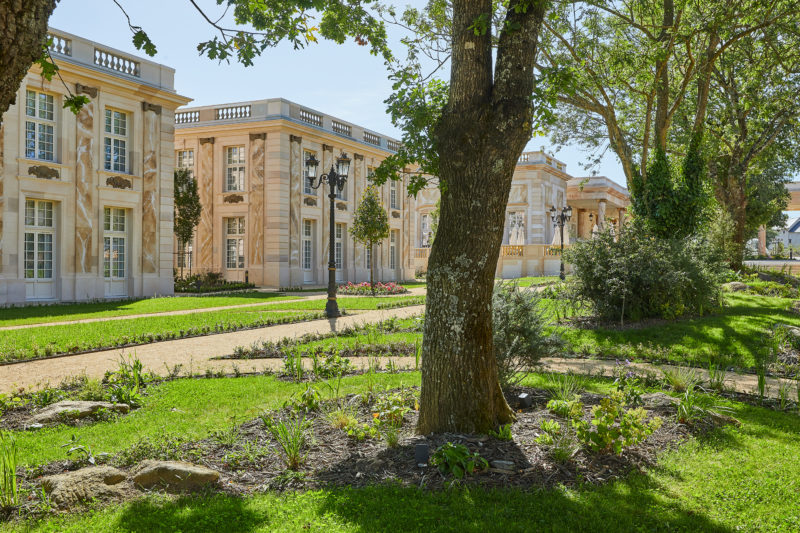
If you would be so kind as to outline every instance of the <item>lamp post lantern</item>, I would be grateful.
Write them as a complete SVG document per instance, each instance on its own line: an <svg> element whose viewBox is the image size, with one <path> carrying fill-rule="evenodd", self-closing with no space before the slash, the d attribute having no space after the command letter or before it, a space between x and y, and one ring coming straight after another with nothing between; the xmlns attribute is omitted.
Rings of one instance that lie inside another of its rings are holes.
<svg viewBox="0 0 800 533"><path fill-rule="evenodd" d="M347 179L351 159L343 151L336 161L336 165L332 163L329 172L321 175L317 178L316 172L319 162L312 153L305 162L307 177L312 183L312 188L317 189L321 186L323 182L328 184L329 188L330 211L328 281L328 296L325 310L328 318L337 318L340 314L336 298L337 289L336 282L335 239L335 205L336 193L342 191ZM317 183L313 185L315 178Z"/></svg>
<svg viewBox="0 0 800 533"><path fill-rule="evenodd" d="M560 246L561 250L560 273L560 279L565 281L565 270L563 257L564 245L564 226L570 221L572 214L572 207L568 206L557 210L555 206L552 206L550 210L550 214L554 227L558 227L560 232Z"/></svg>

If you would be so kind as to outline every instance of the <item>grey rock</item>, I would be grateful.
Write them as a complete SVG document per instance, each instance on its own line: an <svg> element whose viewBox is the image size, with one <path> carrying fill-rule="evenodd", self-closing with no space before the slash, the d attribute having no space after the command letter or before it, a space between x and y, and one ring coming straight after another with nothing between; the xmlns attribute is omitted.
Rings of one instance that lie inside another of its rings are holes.
<svg viewBox="0 0 800 533"><path fill-rule="evenodd" d="M41 481L42 488L49 496L51 502L61 509L68 509L87 502L98 501L106 502L113 501L122 501L135 495L135 491L132 485L126 481L127 477L125 473L115 468L108 466L93 466L71 472L45 477Z"/></svg>
<svg viewBox="0 0 800 533"><path fill-rule="evenodd" d="M65 400L49 405L31 417L30 422L35 423L52 423L60 421L65 417L72 419L81 419L95 414L102 409L124 414L129 413L129 406L126 404L116 404L107 402L91 401L77 401Z"/></svg>
<svg viewBox="0 0 800 533"><path fill-rule="evenodd" d="M164 461L146 460L139 464L133 473L133 480L136 485L145 488L159 486L178 491L195 490L218 481L220 475L217 471L201 466L179 461Z"/></svg>
<svg viewBox="0 0 800 533"><path fill-rule="evenodd" d="M650 393L642 395L641 397L644 407L649 409L660 408L669 408L680 402L679 400L662 392L657 392L655 393Z"/></svg>
<svg viewBox="0 0 800 533"><path fill-rule="evenodd" d="M732 292L742 292L751 288L748 285L744 283L736 281L731 281L733 282L726 283L722 285L722 289Z"/></svg>
<svg viewBox="0 0 800 533"><path fill-rule="evenodd" d="M490 466L495 469L499 470L514 471L515 469L515 464L513 461L501 460L490 460Z"/></svg>

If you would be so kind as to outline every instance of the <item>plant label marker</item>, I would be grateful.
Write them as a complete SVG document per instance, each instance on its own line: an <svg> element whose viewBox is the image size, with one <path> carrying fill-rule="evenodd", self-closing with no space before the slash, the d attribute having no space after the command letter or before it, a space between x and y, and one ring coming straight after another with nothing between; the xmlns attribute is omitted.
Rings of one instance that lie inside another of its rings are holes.
<svg viewBox="0 0 800 533"><path fill-rule="evenodd" d="M427 443L417 443L415 446L415 461L418 467L422 468L428 466L429 454L429 447Z"/></svg>

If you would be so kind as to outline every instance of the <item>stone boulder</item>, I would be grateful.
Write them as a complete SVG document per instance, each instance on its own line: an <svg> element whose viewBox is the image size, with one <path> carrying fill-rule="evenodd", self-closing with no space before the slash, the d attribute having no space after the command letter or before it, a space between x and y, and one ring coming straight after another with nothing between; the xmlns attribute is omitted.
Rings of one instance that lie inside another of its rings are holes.
<svg viewBox="0 0 800 533"><path fill-rule="evenodd" d="M61 509L68 509L83 503L95 501L107 502L124 500L134 496L136 492L131 483L126 481L127 477L125 473L115 468L108 466L92 466L75 471L44 477L41 481L42 487L54 504Z"/></svg>
<svg viewBox="0 0 800 533"><path fill-rule="evenodd" d="M733 282L726 283L722 285L722 289L732 292L741 292L746 291L751 288L746 284L741 282L735 281L731 281Z"/></svg>
<svg viewBox="0 0 800 533"><path fill-rule="evenodd" d="M126 404L118 404L106 402L92 401L77 401L65 400L49 405L31 417L30 423L43 423L43 424L59 422L65 418L72 419L81 419L95 414L102 409L122 414L129 413L129 406Z"/></svg>
<svg viewBox="0 0 800 533"><path fill-rule="evenodd" d="M169 490L178 491L189 491L199 489L209 484L217 483L220 474L214 470L205 467L184 462L172 461L165 461L147 460L140 463L133 472L133 480L136 485L143 488L164 487Z"/></svg>
<svg viewBox="0 0 800 533"><path fill-rule="evenodd" d="M655 392L642 395L641 398L643 405L646 409L667 409L672 407L679 403L679 399L676 398L662 392Z"/></svg>

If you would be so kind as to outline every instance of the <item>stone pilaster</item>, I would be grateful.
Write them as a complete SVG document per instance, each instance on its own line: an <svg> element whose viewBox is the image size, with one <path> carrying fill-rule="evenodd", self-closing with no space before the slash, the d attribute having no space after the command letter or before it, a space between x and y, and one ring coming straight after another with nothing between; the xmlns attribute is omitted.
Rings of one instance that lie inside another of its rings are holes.
<svg viewBox="0 0 800 533"><path fill-rule="evenodd" d="M250 236L249 243L249 267L255 269L262 269L264 262L264 229L265 225L264 214L265 201L264 196L265 168L265 155L266 133L250 134L249 145L250 186L249 199L249 227L248 232Z"/></svg>
<svg viewBox="0 0 800 533"><path fill-rule="evenodd" d="M214 137L200 139L198 162L198 185L200 202L202 206L202 210L196 238L197 250L196 254L198 267L208 269L213 268L213 210L214 194L213 165Z"/></svg>
<svg viewBox="0 0 800 533"><path fill-rule="evenodd" d="M302 199L303 162L302 157L302 138L290 134L290 159L289 164L290 192L289 205L289 264L291 274L300 270L301 228L300 212ZM291 284L302 284L302 279L291 279Z"/></svg>
<svg viewBox="0 0 800 533"><path fill-rule="evenodd" d="M143 150L142 215L142 274L154 274L159 272L158 249L158 218L159 206L158 183L158 151L160 146L159 127L160 118L155 108L145 103L143 107L144 118L143 123L144 135Z"/></svg>
<svg viewBox="0 0 800 533"><path fill-rule="evenodd" d="M92 239L94 218L92 214L94 210L93 202L94 180L95 171L94 164L95 142L94 121L96 102L90 99L81 109L77 116L76 162L75 183L76 188L75 201L75 262L74 266L76 274L84 274L91 273L92 263L93 244Z"/></svg>
<svg viewBox="0 0 800 533"><path fill-rule="evenodd" d="M411 210L412 200L407 194L408 174L404 171L402 180L398 184L398 193L401 204L402 212L402 229L400 236L401 255L402 259L400 264L401 272L399 276L399 281L402 281L403 276L408 269L413 269L411 252L413 240L413 236L411 220Z"/></svg>

